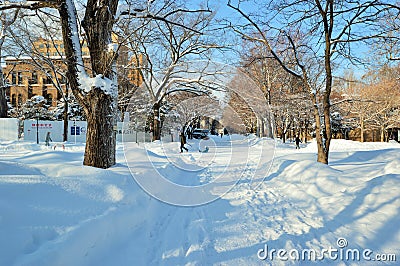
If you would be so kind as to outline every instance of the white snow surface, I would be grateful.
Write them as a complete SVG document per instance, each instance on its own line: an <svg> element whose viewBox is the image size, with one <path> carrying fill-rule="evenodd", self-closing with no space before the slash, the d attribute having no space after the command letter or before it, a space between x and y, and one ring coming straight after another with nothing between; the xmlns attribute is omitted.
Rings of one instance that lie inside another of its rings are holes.
<svg viewBox="0 0 400 266"><path fill-rule="evenodd" d="M213 160L219 163L219 153L213 153L212 149L232 145L232 150L246 139L239 136L229 139L225 135L223 139L214 138L215 147L210 147L210 153L199 153L196 149L202 145L198 140L189 140L189 153L179 154L179 143L167 143L155 142L147 145L134 143L126 147L130 151L125 158L122 144L118 145L116 166L106 170L82 166L84 146L66 143L64 151L59 144L56 149L25 142L0 142L0 265L305 265L309 264L350 265L399 265L394 262L377 262L334 260L326 259L317 262L273 259L260 260L256 254L267 245L269 249L303 250L314 249L319 252L330 247L337 248L337 239L345 238L349 248L362 250L369 249L373 251L371 258L377 254L395 254L400 261L400 143L363 143L333 139L329 166L316 162L316 146L314 142L301 145L301 150L295 150L295 144L277 142L274 161L269 172L263 178L260 185L254 189L245 177L218 200L196 207L180 207L163 203L144 192L132 177L128 165L132 167L132 171L144 174L151 170L143 166L138 158L147 156L157 162L154 167L158 167L175 182L181 182L185 185L196 185L213 181L213 171L207 161ZM170 166L176 162L197 165L208 175L186 175ZM250 151L263 149L264 139L252 139ZM226 175L234 175L242 170L240 165L224 170ZM240 154L235 154L234 163L240 164ZM162 156L162 150L167 150L169 157ZM242 160L242 168L246 166L247 157Z"/></svg>

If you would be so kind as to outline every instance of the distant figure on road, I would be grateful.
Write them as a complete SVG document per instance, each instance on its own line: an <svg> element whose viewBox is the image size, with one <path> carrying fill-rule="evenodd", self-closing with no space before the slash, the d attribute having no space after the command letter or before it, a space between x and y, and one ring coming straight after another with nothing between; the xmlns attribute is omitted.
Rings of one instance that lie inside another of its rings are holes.
<svg viewBox="0 0 400 266"><path fill-rule="evenodd" d="M229 135L229 133L227 129L225 127L223 130L224 135Z"/></svg>
<svg viewBox="0 0 400 266"><path fill-rule="evenodd" d="M296 149L300 149L299 143L302 142L299 137L299 135L296 135L295 141L296 147Z"/></svg>
<svg viewBox="0 0 400 266"><path fill-rule="evenodd" d="M49 142L52 141L50 134L50 132L47 132L46 139L45 140L45 144L46 146L50 146Z"/></svg>
<svg viewBox="0 0 400 266"><path fill-rule="evenodd" d="M187 131L188 139L193 139L192 135L193 129L191 125L190 124L187 128Z"/></svg>
<svg viewBox="0 0 400 266"><path fill-rule="evenodd" d="M180 134L180 151L182 154L184 148L187 152L189 150L184 146L186 143L186 137L184 133L182 131Z"/></svg>

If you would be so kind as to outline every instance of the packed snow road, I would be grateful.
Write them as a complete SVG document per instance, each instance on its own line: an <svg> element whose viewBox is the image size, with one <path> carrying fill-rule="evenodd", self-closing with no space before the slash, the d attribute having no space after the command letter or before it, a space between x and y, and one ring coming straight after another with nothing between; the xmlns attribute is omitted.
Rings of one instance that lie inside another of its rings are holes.
<svg viewBox="0 0 400 266"><path fill-rule="evenodd" d="M315 163L315 143L303 145L299 152L292 144L278 143L275 150L271 141L235 136L231 139L212 138L207 141L189 141L189 152L180 154L178 143L124 144L118 146L118 165L106 170L82 166L83 146L67 145L66 150L52 150L25 143L3 143L0 148L0 265L292 265L304 265L317 258L318 264L343 265L397 265L400 254L400 192L400 145L396 143L361 143L339 140L333 140L330 166ZM209 147L209 153L199 153L205 146ZM271 154L276 156L271 165Z"/></svg>

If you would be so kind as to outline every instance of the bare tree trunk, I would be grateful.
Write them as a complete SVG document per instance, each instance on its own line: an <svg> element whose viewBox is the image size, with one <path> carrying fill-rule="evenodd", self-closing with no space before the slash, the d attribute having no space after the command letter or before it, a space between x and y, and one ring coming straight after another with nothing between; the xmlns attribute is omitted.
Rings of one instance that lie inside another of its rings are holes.
<svg viewBox="0 0 400 266"><path fill-rule="evenodd" d="M0 63L0 118L4 118L8 117L8 108L6 96L6 91L7 87L5 83L4 76L1 64L1 61ZM3 13L2 12L1 16L0 40L0 59L2 59L2 51L3 45L5 41L5 33L10 26L15 22L18 16L20 10L18 7L14 13L9 21L6 16L3 17Z"/></svg>
<svg viewBox="0 0 400 266"><path fill-rule="evenodd" d="M332 57L332 31L334 26L333 23L333 15L334 12L333 7L333 2L330 3L330 8L326 10L327 12L323 11L320 5L318 5L321 14L324 27L325 46L324 57L324 62L326 77L325 85L325 89L323 93L323 110L324 126L320 132L321 139L318 140L321 142L318 146L322 146L322 150L318 149L318 159L317 161L328 165L329 152L330 144L332 138L330 116L330 96L332 88L333 79L332 72L332 65L331 61Z"/></svg>
<svg viewBox="0 0 400 266"><path fill-rule="evenodd" d="M1 78L0 85L0 118L5 118L8 116L7 113L8 109L6 97L6 86L4 86L4 83L2 79L2 75L0 75L0 80Z"/></svg>
<svg viewBox="0 0 400 266"><path fill-rule="evenodd" d="M161 124L160 109L160 105L159 103L155 103L153 106L153 141L162 139L161 138Z"/></svg>
<svg viewBox="0 0 400 266"><path fill-rule="evenodd" d="M76 11L72 0L60 0L59 10L62 26L63 37L68 69L67 75L71 89L75 97L84 110L87 118L87 131L85 152L83 164L99 168L108 168L115 164L116 137L114 131L114 127L116 123L117 101L116 84L111 84L108 92L99 87L85 88L90 92L83 92L83 88L80 87L78 76L86 74L83 68L83 63L82 59L79 55L81 48L76 46L79 41L76 36L78 31L77 24ZM115 83L113 68L116 57L113 51L110 51L111 33L118 2L117 0L101 1L88 0L83 24L87 37L92 70L92 74L98 78L107 79Z"/></svg>
<svg viewBox="0 0 400 266"><path fill-rule="evenodd" d="M107 168L115 164L115 153L116 137L114 127L115 126L114 117L108 114L113 113L111 109L113 105L113 99L105 94L99 89L96 88L90 92L91 104L94 108L90 108L88 112L86 112L87 120L87 131L85 152L84 165L88 165L103 168Z"/></svg>
<svg viewBox="0 0 400 266"><path fill-rule="evenodd" d="M272 120L271 122L272 116L270 113L267 113L266 118L266 123L265 121L266 125L265 126L267 134L266 136L269 138L274 139L274 134L273 134L276 129L277 128L273 129Z"/></svg>
<svg viewBox="0 0 400 266"><path fill-rule="evenodd" d="M364 120L362 116L360 119L360 141L362 142L366 141L364 139Z"/></svg>
<svg viewBox="0 0 400 266"><path fill-rule="evenodd" d="M7 113L8 109L6 97L6 88L2 68L0 65L0 118L4 118L7 117ZM0 47L0 59L1 57L1 45Z"/></svg>
<svg viewBox="0 0 400 266"><path fill-rule="evenodd" d="M68 91L68 85L66 85L66 92L63 99L64 99L64 105L63 122L63 142L68 141L68 113L69 109L68 98L69 98Z"/></svg>
<svg viewBox="0 0 400 266"><path fill-rule="evenodd" d="M384 142L385 142L385 129L384 125L381 125L380 131L381 135L380 138L381 136L381 140L379 141Z"/></svg>
<svg viewBox="0 0 400 266"><path fill-rule="evenodd" d="M314 110L314 115L316 127L315 133L316 131L317 149L318 149L317 156L317 161L323 163L328 164L328 153L326 150L325 135L324 130L322 127L320 113L318 108L317 99L315 94L312 94L311 97L313 102Z"/></svg>
<svg viewBox="0 0 400 266"><path fill-rule="evenodd" d="M309 120L307 119L305 119L304 126L304 137L303 142L306 143L307 143L308 128L309 124Z"/></svg>
<svg viewBox="0 0 400 266"><path fill-rule="evenodd" d="M63 142L68 141L68 104L67 97L66 97L64 102L64 106L63 123Z"/></svg>

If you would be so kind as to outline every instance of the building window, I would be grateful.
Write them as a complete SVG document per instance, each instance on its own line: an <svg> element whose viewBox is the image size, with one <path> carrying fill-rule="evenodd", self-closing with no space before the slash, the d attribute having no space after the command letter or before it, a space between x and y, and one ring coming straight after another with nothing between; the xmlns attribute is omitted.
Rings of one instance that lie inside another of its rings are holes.
<svg viewBox="0 0 400 266"><path fill-rule="evenodd" d="M15 108L16 104L16 95L14 94L13 93L11 99L11 103Z"/></svg>
<svg viewBox="0 0 400 266"><path fill-rule="evenodd" d="M29 100L32 96L33 92L33 90L31 86L28 86L28 98Z"/></svg>
<svg viewBox="0 0 400 266"><path fill-rule="evenodd" d="M52 84L52 81L51 77L46 76L48 77L43 77L43 84Z"/></svg>
<svg viewBox="0 0 400 266"><path fill-rule="evenodd" d="M20 94L18 94L18 106L21 106L22 104L22 95Z"/></svg>
<svg viewBox="0 0 400 266"><path fill-rule="evenodd" d="M44 44L41 44L40 43L39 48L44 48Z"/></svg>
<svg viewBox="0 0 400 266"><path fill-rule="evenodd" d="M38 79L37 72L35 71L32 72L32 76L31 83L33 84L37 84L38 83Z"/></svg>
<svg viewBox="0 0 400 266"><path fill-rule="evenodd" d="M14 85L16 84L16 73L14 72L11 73L12 77L12 81L11 84Z"/></svg>
<svg viewBox="0 0 400 266"><path fill-rule="evenodd" d="M22 72L18 72L18 84L21 85L23 83Z"/></svg>

